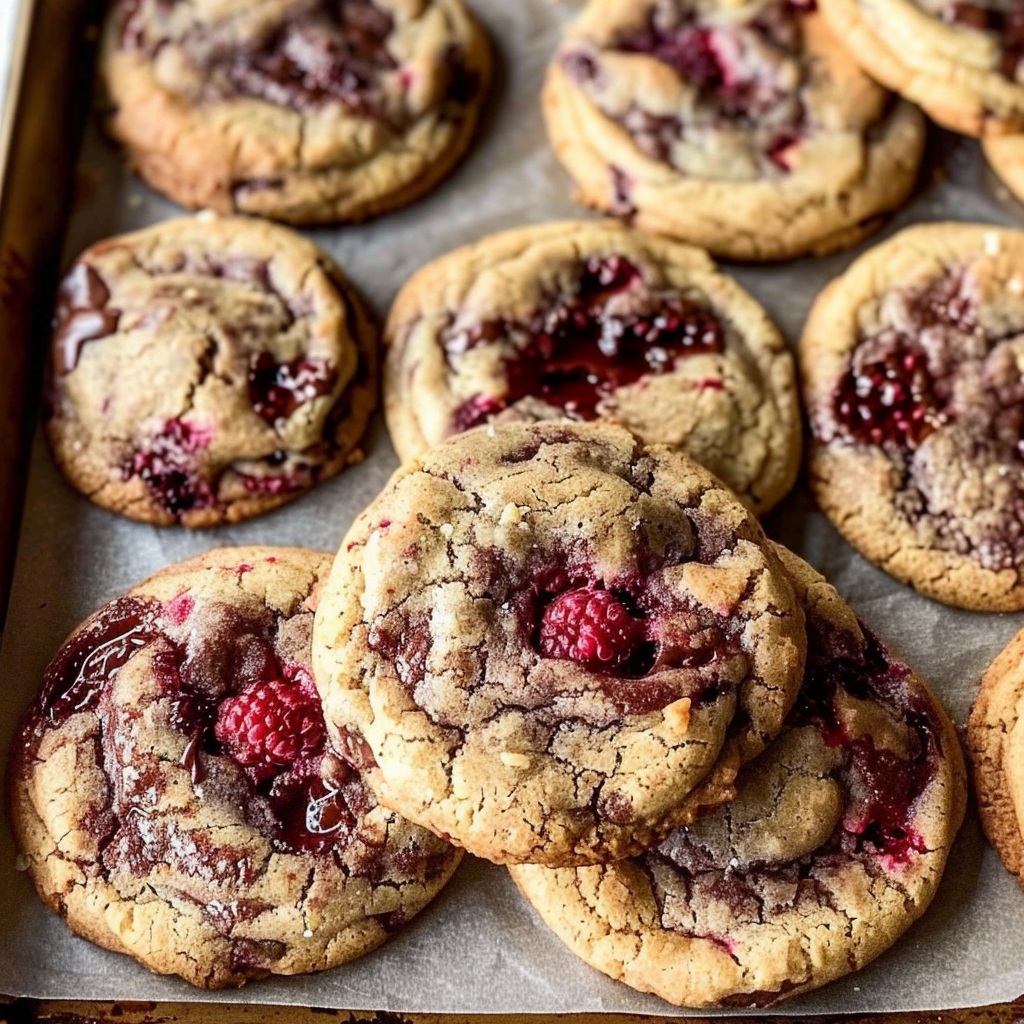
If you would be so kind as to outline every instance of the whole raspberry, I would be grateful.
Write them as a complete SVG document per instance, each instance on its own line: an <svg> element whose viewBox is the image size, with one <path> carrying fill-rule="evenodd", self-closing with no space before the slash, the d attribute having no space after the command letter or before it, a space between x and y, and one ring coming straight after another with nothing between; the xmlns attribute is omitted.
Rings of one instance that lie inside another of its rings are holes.
<svg viewBox="0 0 1024 1024"><path fill-rule="evenodd" d="M539 640L541 653L550 658L575 660L593 670L604 671L620 669L630 660L645 635L642 621L634 618L620 600L611 592L588 587L566 592L558 596L546 609L542 617Z"/></svg>
<svg viewBox="0 0 1024 1024"><path fill-rule="evenodd" d="M219 705L214 732L216 738L226 752L249 771L258 781L274 775L277 771L315 753L323 743L325 730L322 712L316 697L302 685L278 679L251 684L236 695L225 700Z"/></svg>

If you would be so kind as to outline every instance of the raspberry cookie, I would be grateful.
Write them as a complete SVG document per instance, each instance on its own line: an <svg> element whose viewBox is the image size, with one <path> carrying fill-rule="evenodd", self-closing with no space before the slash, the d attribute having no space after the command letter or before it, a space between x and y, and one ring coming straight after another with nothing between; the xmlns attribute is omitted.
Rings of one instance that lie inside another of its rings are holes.
<svg viewBox="0 0 1024 1024"><path fill-rule="evenodd" d="M73 633L46 671L40 694L20 728L11 763L12 815L21 852L42 898L78 933L107 948L129 954L156 972L178 974L197 985L217 989L265 976L320 970L345 962L377 946L428 902L455 869L460 853L378 805L359 772L331 753L309 665L313 612L330 557L296 549L221 549L166 569L98 611Z"/></svg>
<svg viewBox="0 0 1024 1024"><path fill-rule="evenodd" d="M71 483L95 503L131 518L162 525L206 526L248 518L290 500L360 457L356 448L376 401L376 331L362 303L328 256L293 232L255 219L202 217L172 221L96 244L78 258L59 291L52 348L48 434L57 462Z"/></svg>
<svg viewBox="0 0 1024 1024"><path fill-rule="evenodd" d="M586 863L624 856L648 845L692 810L685 799L714 766L720 752L749 759L779 730L801 679L805 641L800 608L756 521L721 484L685 456L661 447L646 448L626 430L606 424L541 423L494 426L460 434L402 469L347 533L324 593L314 629L314 670L337 746L362 767L382 803L474 852L497 862Z"/></svg>
<svg viewBox="0 0 1024 1024"><path fill-rule="evenodd" d="M1021 719L1021 703L1024 696L1024 630L1010 642L995 660L983 677L967 726L967 746L971 762L980 819L984 832L1005 865L1024 885L1024 830L1022 826L1024 806L1024 723Z"/></svg>
<svg viewBox="0 0 1024 1024"><path fill-rule="evenodd" d="M971 135L993 135L1024 130L1024 8L1015 0L819 0L825 18L852 55L872 77L921 106L930 117L946 127Z"/></svg>
<svg viewBox="0 0 1024 1024"><path fill-rule="evenodd" d="M505 232L441 258L420 271L397 297L386 328L385 403L391 436L402 459L414 458L452 434L483 423L560 418L617 420L647 441L683 449L725 481L755 513L764 513L782 498L794 482L800 462L801 427L792 359L783 339L760 306L697 249L633 232L611 223L556 223Z"/></svg>
<svg viewBox="0 0 1024 1024"><path fill-rule="evenodd" d="M871 561L928 596L956 606L980 610L1024 609L1024 381L1024 233L980 225L935 224L912 227L865 254L823 292L813 307L802 339L800 356L805 399L813 435L809 455L811 484L822 507L843 535Z"/></svg>
<svg viewBox="0 0 1024 1024"><path fill-rule="evenodd" d="M740 776L737 800L687 828L679 829L640 858L573 870L525 866L511 868L516 883L555 932L581 958L619 981L683 1006L763 1006L819 986L859 968L888 948L930 904L964 812L966 784L956 733L940 705L910 669L892 657L858 621L829 584L795 556L780 550L807 613L808 666L803 688L781 736Z"/></svg>
<svg viewBox="0 0 1024 1024"><path fill-rule="evenodd" d="M632 221L636 226L691 241L727 258L750 260L781 259L847 247L879 227L883 217L902 204L914 183L924 142L924 120L910 104L895 102L863 73L828 31L813 4L795 0L592 0L571 27L549 71L544 94L545 117L555 149L579 187L582 202Z"/></svg>
<svg viewBox="0 0 1024 1024"><path fill-rule="evenodd" d="M127 147L132 164L150 184L185 206L260 215L298 224L357 221L406 204L433 188L461 157L471 140L489 76L489 51L480 27L458 0L116 0L106 23L100 66L112 106L109 131Z"/></svg>

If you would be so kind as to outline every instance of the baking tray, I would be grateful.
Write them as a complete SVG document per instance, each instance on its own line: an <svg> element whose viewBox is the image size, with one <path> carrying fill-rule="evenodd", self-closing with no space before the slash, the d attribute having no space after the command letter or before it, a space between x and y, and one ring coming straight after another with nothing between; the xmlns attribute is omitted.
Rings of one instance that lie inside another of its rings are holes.
<svg viewBox="0 0 1024 1024"><path fill-rule="evenodd" d="M94 608L166 564L221 544L280 543L334 549L354 515L376 494L397 462L379 418L367 435L367 460L283 510L242 525L197 533L129 523L90 505L64 485L35 426L39 372L57 268L94 240L181 213L133 178L82 107L89 96L96 7L90 0L23 0L10 103L0 134L0 304L7 371L0 378L0 599L10 602L0 659L7 699L0 706L0 758L7 752L14 718L31 697L45 662L72 627ZM570 955L519 898L503 869L470 859L434 906L380 951L323 975L263 981L240 992L202 993L75 939L37 900L17 866L7 831L0 838L0 882L9 907L0 924L0 992L39 999L214 1001L430 1014L617 1013L683 1016L654 997L642 996L597 974ZM408 210L356 228L307 232L334 255L381 314L402 282L427 259L498 229L558 218L587 216L569 199L570 184L544 141L536 100L544 65L573 4L536 0L474 0L500 51L496 93L476 146L465 163L439 190ZM894 949L864 971L771 1011L782 1016L898 1010L935 1013L957 1007L1010 1003L1024 988L1024 896L983 843L972 813L961 835L935 906ZM945 609L901 587L857 556L822 518L802 484L766 522L767 530L822 570L880 636L934 684L957 721L963 723L981 671L1023 622L1020 615L987 616ZM913 201L880 236L916 221L953 218L1023 225L1024 215L984 169L975 143L934 130L922 181ZM770 267L728 267L766 307L794 343L813 296L864 247L833 256ZM84 140L73 171L72 160L83 125ZM10 586L13 544L17 543L17 563Z"/></svg>

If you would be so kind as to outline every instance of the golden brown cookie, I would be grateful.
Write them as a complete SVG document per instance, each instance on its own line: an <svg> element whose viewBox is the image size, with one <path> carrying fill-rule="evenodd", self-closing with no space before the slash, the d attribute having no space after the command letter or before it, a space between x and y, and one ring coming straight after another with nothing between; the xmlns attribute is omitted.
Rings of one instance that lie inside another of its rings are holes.
<svg viewBox="0 0 1024 1024"><path fill-rule="evenodd" d="M731 763L756 755L780 728L800 681L805 639L799 605L758 524L728 490L689 458L659 446L645 446L624 429L606 424L546 423L487 426L456 436L400 470L344 537L314 628L314 670L337 747L366 769L380 802L476 853L497 862L586 863L635 853L694 810L686 800L724 753Z"/></svg>
<svg viewBox="0 0 1024 1024"><path fill-rule="evenodd" d="M363 304L330 257L289 229L255 219L202 216L163 223L92 245L73 265L59 291L52 344L47 434L57 461L69 482L98 505L140 521L198 527L242 520L291 500L360 457L357 447L376 401L376 329Z"/></svg>
<svg viewBox="0 0 1024 1024"><path fill-rule="evenodd" d="M866 253L825 289L812 308L800 346L802 385L812 433L809 454L811 485L821 506L842 534L874 563L926 595L959 607L989 611L1024 609L1024 389L1020 369L1024 362L1024 233L986 225L932 224L909 228Z"/></svg>
<svg viewBox="0 0 1024 1024"><path fill-rule="evenodd" d="M109 949L131 955L156 972L178 974L199 987L219 988L274 974L292 974L330 968L378 946L428 902L455 869L461 853L378 805L359 773L330 750L309 663L313 613L331 558L320 553L284 548L219 549L166 569L100 609L74 632L46 669L40 694L20 726L10 765L12 818L21 855L42 898L79 934Z"/></svg>
<svg viewBox="0 0 1024 1024"><path fill-rule="evenodd" d="M490 53L481 28L459 0L119 0L110 8L99 65L111 103L109 131L126 146L133 166L153 186L187 207L260 215L298 224L357 221L409 203L435 186L463 154L470 142L489 81Z"/></svg>
<svg viewBox="0 0 1024 1024"><path fill-rule="evenodd" d="M543 98L546 123L557 153L579 187L579 198L588 205L630 220L635 226L697 244L730 259L769 260L829 252L852 244L878 228L885 216L903 203L915 180L924 140L924 120L910 104L896 102L860 70L825 25L814 4L784 0L592 0L570 28L549 70Z"/></svg>
<svg viewBox="0 0 1024 1024"><path fill-rule="evenodd" d="M980 819L985 834L1006 867L1024 884L1024 834L1021 813L1024 808L1024 724L1021 720L1021 701L1024 696L1024 631L1017 634L993 662L983 677L967 726L967 747L971 763Z"/></svg>
<svg viewBox="0 0 1024 1024"><path fill-rule="evenodd" d="M511 868L514 879L545 921L576 954L613 978L682 1006L764 1006L819 986L859 968L888 948L926 909L935 892L967 801L964 770L956 734L942 707L917 676L881 646L824 579L790 553L779 550L807 614L808 668L798 700L780 737L739 776L737 799L688 827L676 831L642 857L572 870L526 865Z"/></svg>
<svg viewBox="0 0 1024 1024"><path fill-rule="evenodd" d="M799 469L802 433L792 358L782 337L758 303L718 269L703 251L606 222L562 222L507 231L451 253L422 268L397 296L386 326L385 407L392 440L402 459L413 458L453 434L480 424L561 418L617 420L647 442L682 449L725 481L756 514L767 512L790 490Z"/></svg>
<svg viewBox="0 0 1024 1024"><path fill-rule="evenodd" d="M1015 0L819 0L824 16L852 56L875 79L921 106L932 119L953 130L976 136L989 136L1024 130L1024 13Z"/></svg>

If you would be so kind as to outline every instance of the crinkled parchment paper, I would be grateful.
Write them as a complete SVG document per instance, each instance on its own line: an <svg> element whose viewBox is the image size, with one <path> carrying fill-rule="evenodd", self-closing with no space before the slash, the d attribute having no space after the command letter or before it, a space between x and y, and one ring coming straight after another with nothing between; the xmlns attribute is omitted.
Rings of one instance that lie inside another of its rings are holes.
<svg viewBox="0 0 1024 1024"><path fill-rule="evenodd" d="M324 974L254 983L241 992L205 994L75 938L40 903L18 866L8 829L0 831L0 884L6 911L0 920L0 992L43 998L236 1001L408 1012L680 1012L607 979L572 956L521 899L503 869L469 858L440 898L391 943L362 959ZM5 757L15 721L33 695L44 666L66 635L89 612L164 565L222 544L288 543L333 551L356 513L378 492L397 462L379 420L367 440L367 460L284 509L238 527L198 533L132 524L95 508L64 486L41 439L36 440L11 606L0 658L5 695L0 712L0 755ZM381 315L404 280L425 261L488 233L530 222L585 215L569 198L571 186L545 143L537 102L544 66L571 8L544 0L474 0L500 51L497 92L477 145L461 169L431 196L409 209L364 226L310 233L336 257ZM1024 992L1024 894L983 843L972 812L952 855L946 879L930 912L889 952L866 970L815 993L782 1004L786 1014L946 1009L1010 1000ZM821 569L880 636L934 685L958 723L963 724L984 667L1024 622L1024 616L974 614L946 609L904 589L856 555L819 514L800 487L768 520L767 529ZM935 132L919 194L887 232L916 221L953 218L1024 225L1024 210L1008 200L984 167L975 143ZM124 171L119 155L91 126L79 167L78 199L69 229L66 259L95 240L180 213ZM813 295L856 256L856 250L821 260L806 260L770 268L734 268L735 275L765 304L794 344Z"/></svg>

